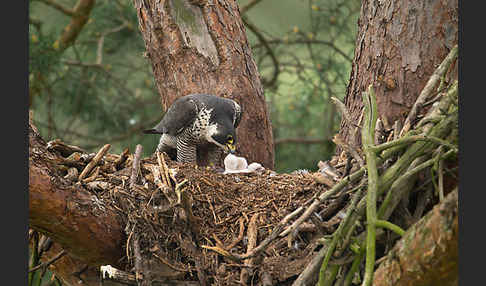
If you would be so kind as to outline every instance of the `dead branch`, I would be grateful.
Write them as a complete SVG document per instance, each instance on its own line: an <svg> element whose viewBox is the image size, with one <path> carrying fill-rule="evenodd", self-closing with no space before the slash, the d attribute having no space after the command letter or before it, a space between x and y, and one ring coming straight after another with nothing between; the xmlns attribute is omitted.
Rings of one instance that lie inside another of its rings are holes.
<svg viewBox="0 0 486 286"><path fill-rule="evenodd" d="M412 108L409 113L403 125L400 135L401 136L411 129L413 120L415 120L420 109L427 100L432 93L435 86L436 86L440 79L448 69L452 62L456 59L458 52L458 46L456 45L450 52L449 54L434 72L420 94Z"/></svg>

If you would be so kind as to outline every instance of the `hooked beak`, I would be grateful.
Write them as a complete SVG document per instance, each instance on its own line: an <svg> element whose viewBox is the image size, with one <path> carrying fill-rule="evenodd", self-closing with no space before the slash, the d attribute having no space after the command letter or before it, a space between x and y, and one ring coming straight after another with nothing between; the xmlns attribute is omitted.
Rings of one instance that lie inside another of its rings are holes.
<svg viewBox="0 0 486 286"><path fill-rule="evenodd" d="M235 145L231 144L232 143L227 143L226 146L228 150L231 154L234 154L236 149Z"/></svg>

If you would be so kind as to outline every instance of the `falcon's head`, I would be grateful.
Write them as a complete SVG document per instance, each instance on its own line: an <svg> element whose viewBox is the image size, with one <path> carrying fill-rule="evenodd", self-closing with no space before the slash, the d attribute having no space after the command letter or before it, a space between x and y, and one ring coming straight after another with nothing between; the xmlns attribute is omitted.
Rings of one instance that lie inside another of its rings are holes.
<svg viewBox="0 0 486 286"><path fill-rule="evenodd" d="M242 109L240 105L235 101L228 99L222 99L226 102L231 104L222 105L220 108L212 110L211 115L210 123L207 129L206 137L207 141L213 143L229 153L235 153L236 147L236 129L241 121Z"/></svg>
<svg viewBox="0 0 486 286"><path fill-rule="evenodd" d="M206 137L207 141L213 143L221 148L227 152L231 153L235 153L236 147L236 135L235 128L231 122L225 122L221 123L214 123L208 126Z"/></svg>

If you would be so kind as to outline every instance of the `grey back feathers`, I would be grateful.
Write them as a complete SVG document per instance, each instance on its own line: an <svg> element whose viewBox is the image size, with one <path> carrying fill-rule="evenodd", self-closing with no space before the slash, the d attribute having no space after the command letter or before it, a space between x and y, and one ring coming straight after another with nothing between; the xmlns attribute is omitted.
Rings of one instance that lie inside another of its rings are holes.
<svg viewBox="0 0 486 286"><path fill-rule="evenodd" d="M241 121L242 109L235 101L217 96L205 94L192 94L177 99L169 108L161 121L154 128L143 131L147 134L161 134L157 151L164 151L172 157L176 155L178 161L189 162L196 162L196 149L198 145L211 143L215 146L221 147L215 149L224 149L226 137L231 136L236 143L235 129ZM213 153L210 157L215 157Z"/></svg>

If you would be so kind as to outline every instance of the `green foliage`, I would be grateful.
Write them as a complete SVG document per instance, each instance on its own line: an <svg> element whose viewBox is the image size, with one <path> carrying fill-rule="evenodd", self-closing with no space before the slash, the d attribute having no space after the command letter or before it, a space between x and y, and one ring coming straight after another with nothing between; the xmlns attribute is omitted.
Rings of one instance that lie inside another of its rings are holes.
<svg viewBox="0 0 486 286"><path fill-rule="evenodd" d="M31 4L30 17L36 19L42 19L42 32L47 35L44 41L38 41L37 46L31 44L29 60L34 66L30 70L31 86L40 86L37 92L31 92L35 123L46 140L59 138L71 144L75 144L93 152L106 143L113 144L110 152L119 153L128 146L133 151L136 144L144 144L145 155L151 154L158 140L152 136L142 136L141 129L150 126L160 117L161 106L154 84L150 64L143 56L144 44L138 29L138 22L132 3L119 1L97 1L89 20L76 40L75 44L61 53L49 48L62 32L59 26L65 25L67 16L59 12L52 18L42 16L56 10L50 7ZM65 7L73 7L76 1L71 1ZM34 68L41 72L42 78L35 74ZM103 43L100 55L98 50L102 38Z"/></svg>
<svg viewBox="0 0 486 286"><path fill-rule="evenodd" d="M90 18L72 46L61 52L52 49L53 44L60 36L70 20L69 16L39 1L29 1L30 22L29 31L29 77L31 104L30 108L34 110L34 121L44 138L48 140L59 138L95 153L105 143L113 144L110 152L119 153L128 146L133 153L137 144L142 144L145 156L150 156L158 142L158 135L142 135L141 130L153 126L162 117L160 100L154 81L150 62L143 55L145 48L138 26L136 12L131 1L111 0L98 0L91 12ZM277 7L273 1L261 1L244 15L249 22L254 23L272 50L268 51L251 30L246 31L264 83L269 83L274 75L278 75L273 86L265 85L265 93L269 107L276 142L285 141L276 145L276 169L280 172L289 172L298 168L315 169L318 161L328 159L334 151L334 144L329 141L339 127L339 116L329 100L331 95L343 99L349 77L358 14L360 2L355 0L322 0L310 1L280 0ZM323 139L321 144L284 143L288 139ZM75 0L59 0L60 4L70 9L76 4ZM275 73L275 64L270 56L271 52L278 61L278 73ZM248 1L240 0L239 4L242 8Z"/></svg>
<svg viewBox="0 0 486 286"><path fill-rule="evenodd" d="M50 34L44 35L33 29L29 29L29 73L43 73L47 70L54 69L58 66L60 58L59 53L52 48L52 46L55 40L54 35Z"/></svg>
<svg viewBox="0 0 486 286"><path fill-rule="evenodd" d="M340 117L330 100L331 96L343 100L346 90L353 56L355 37L360 7L360 2L355 0L311 0L307 1L281 1L284 6L294 5L291 9L275 11L275 5L270 5L270 1L263 1L247 13L249 20L260 28L260 32L273 50L269 52L252 31L247 30L256 61L265 82L270 82L276 68L278 68L278 80L274 86L266 86L265 93L270 106L272 123L276 145L276 169L280 172L289 172L296 169L306 169L315 170L319 160L328 160L334 151L334 145L330 140L339 129ZM321 139L321 144L285 143L289 139ZM280 30L274 26L267 30L265 23L272 21L278 22L282 18L286 19L288 24L282 24ZM279 62L274 62L270 56L272 51ZM270 14L282 16L267 20ZM251 13L260 8L259 12ZM247 1L241 1L243 6Z"/></svg>

